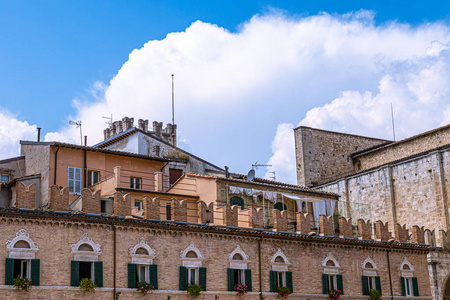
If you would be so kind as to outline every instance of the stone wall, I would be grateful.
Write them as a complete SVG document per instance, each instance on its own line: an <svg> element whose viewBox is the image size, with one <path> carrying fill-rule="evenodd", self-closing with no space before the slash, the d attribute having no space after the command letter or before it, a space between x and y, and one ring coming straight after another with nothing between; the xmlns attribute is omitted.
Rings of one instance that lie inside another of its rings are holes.
<svg viewBox="0 0 450 300"><path fill-rule="evenodd" d="M174 299L190 299L186 293L178 290L179 282L179 268L182 264L180 253L192 244L202 255L202 266L207 269L207 290L200 299L212 299L216 294L222 299L238 299L235 292L227 292L227 270L230 266L229 256L238 246L248 257L248 269L252 270L253 293L247 295L246 299L260 299L259 291L268 299L276 299L276 294L269 292L269 272L272 268L274 259L278 255L284 256L289 271L293 272L293 299L305 299L312 296L316 298L327 299L327 295L322 295L322 280L323 266L330 257L334 258L339 265L338 272L343 275L344 293L355 299L368 299L362 295L361 279L363 262L369 257L374 263L381 280L383 297L390 296L389 270L391 274L393 292L397 299L401 299L400 265L406 258L414 268L414 275L418 280L421 299L431 299L430 283L426 255L429 251L416 247L409 247L391 245L389 256L390 270L386 252L389 248L384 243L355 241L351 243L340 240L325 240L321 238L277 234L252 231L210 227L206 229L185 225L170 226L133 220L118 221L112 218L101 222L100 218L77 216L63 216L49 217L41 213L16 216L6 213L0 213L0 244L5 245L8 240L12 240L21 229L25 229L30 238L37 243L36 259L40 259L40 286L31 288L27 296L32 299L78 299L82 296L78 288L70 287L70 261L75 259L70 246L76 244L84 234L88 234L94 243L100 245L99 261L103 261L103 288L98 288L94 295L82 295L83 299L111 299L113 291L114 249L116 249L116 288L121 294L118 299L141 299L142 295L135 290L127 288L128 276L127 266L131 261L130 248L134 247L142 238L155 253L153 263L158 266L158 280L159 290L146 297L157 299L166 299L170 295ZM15 291L10 287L1 285L0 293L9 299L23 299L23 294ZM0 247L0 269L5 269L5 258L9 255L5 247ZM5 283L5 273L0 271L0 284ZM261 290L258 284L261 276Z"/></svg>
<svg viewBox="0 0 450 300"><path fill-rule="evenodd" d="M296 167L297 171L297 181L298 185L307 186L314 185L322 181L327 178L339 176L341 174L345 174L353 171L355 167L351 158L350 154L367 148L387 142L386 140L328 131L310 128L302 126L294 129L297 163Z"/></svg>

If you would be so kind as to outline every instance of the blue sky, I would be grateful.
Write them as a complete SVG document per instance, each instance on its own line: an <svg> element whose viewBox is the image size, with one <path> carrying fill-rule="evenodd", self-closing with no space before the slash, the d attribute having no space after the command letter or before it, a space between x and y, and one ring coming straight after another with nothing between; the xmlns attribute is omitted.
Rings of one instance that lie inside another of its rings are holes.
<svg viewBox="0 0 450 300"><path fill-rule="evenodd" d="M269 23L274 30L282 30L294 23L327 13L330 27L337 22L344 25L345 14L362 10L367 13L350 17L367 32L379 30L381 38L374 42L382 48L383 36L392 33L391 41L395 44L395 32L399 30L400 40L405 37L405 45L419 45L423 54L435 40L445 48L449 41L446 34L450 18L450 2L446 1L0 1L0 111L21 124L26 134L14 133L18 138L28 138L33 130L26 125L43 127L43 134L52 133L47 138L67 136L67 119L72 118L87 118L93 115L86 112L97 102L128 95L121 87L116 89L110 82L116 75L120 86L119 70L140 74L137 69L129 66L144 64L147 60L133 62L129 57L133 50L136 58L146 54L155 59L171 59L169 54L157 56L149 43L150 51L143 46L150 41L170 42L170 33L185 32L190 28L190 40L223 36L229 38L227 34L251 38L253 32ZM284 131L301 124L355 133L353 128L359 127L357 114L353 117L328 117L336 121L327 123L321 120L330 115L331 101L342 98L338 104L347 101L346 95L354 96L353 92L367 104L383 99L382 80L388 75L409 78L404 72L420 73L423 62L405 48L405 56L383 48L369 58L385 57L382 68L374 70L365 66L366 58L345 70L345 75L325 90L319 73L296 74L296 70L269 64L253 72L285 72L290 79L298 75L299 81L284 80L283 75L257 80L241 93L252 100L244 100L238 96L230 101L239 105L212 106L210 102L196 101L202 97L219 98L212 90L205 95L191 90L189 105L203 112L193 119L183 116L183 111L177 111L183 147L219 165L230 165L233 171L245 173L254 162L266 163L278 153L272 142L284 134L279 124L285 124ZM176 73L176 83L181 86L177 92L177 101L184 101L183 80L189 76L189 68L179 70L169 64L162 74ZM447 120L445 114L440 119L400 133L402 137L439 125ZM339 56L328 81L335 81L343 60L351 63L352 57ZM159 115L151 115L146 118L170 122L170 113L164 108ZM326 68L331 61L319 60L314 63L309 68ZM367 125L362 133L368 135L384 135ZM209 52L196 58L195 63L207 64ZM217 79L225 86L234 79L232 74ZM0 131L5 134L17 123L5 122ZM0 157L6 157L18 151L2 147ZM220 52L224 44L218 39L210 51ZM288 98L291 93L293 98L283 100L278 107L273 105L279 98ZM102 115L112 113L113 107L106 105ZM178 64L194 64L176 56ZM101 132L103 128L85 128L89 134L94 131ZM234 141L234 146L221 144L223 139ZM293 181L294 176L280 175L282 180ZM267 81L278 83L276 88L268 88ZM262 17L253 23L249 20L256 15ZM182 37L172 35L175 45ZM374 120L381 128L385 120ZM9 146L18 141L8 137ZM304 84L308 85L308 93L301 89ZM214 135L219 136L218 140L206 138ZM109 96L102 93L110 87ZM191 24L198 20L202 23L195 26ZM331 36L322 49L333 40ZM128 109L127 114L132 117L133 111ZM347 128L343 123L356 125ZM167 92L152 90L154 94ZM141 111L137 105L135 116ZM427 24L432 24L432 29L426 29ZM276 22L285 22L280 28ZM401 87L404 82L394 82ZM287 66L289 62L278 62ZM410 70L416 64L417 70ZM405 120L404 127L409 128Z"/></svg>

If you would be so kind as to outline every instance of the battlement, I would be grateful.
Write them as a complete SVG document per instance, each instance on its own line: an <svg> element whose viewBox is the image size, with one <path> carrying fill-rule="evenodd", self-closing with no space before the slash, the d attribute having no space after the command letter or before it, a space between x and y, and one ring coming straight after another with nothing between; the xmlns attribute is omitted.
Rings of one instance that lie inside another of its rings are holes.
<svg viewBox="0 0 450 300"><path fill-rule="evenodd" d="M165 128L163 128L163 122L153 121L152 126L152 130L149 130L148 126L149 122L148 120L138 119L137 126L134 125L134 118L125 117L121 119L123 120L114 121L103 131L104 135L104 140L114 137L134 127L144 132L154 136L167 142L172 145L176 146L176 133L177 125L167 124Z"/></svg>

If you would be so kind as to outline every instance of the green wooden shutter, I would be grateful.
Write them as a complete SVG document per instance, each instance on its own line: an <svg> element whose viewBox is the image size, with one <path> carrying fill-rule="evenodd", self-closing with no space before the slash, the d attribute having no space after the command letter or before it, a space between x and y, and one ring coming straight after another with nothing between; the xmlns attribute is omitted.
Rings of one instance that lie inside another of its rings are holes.
<svg viewBox="0 0 450 300"><path fill-rule="evenodd" d="M404 277L401 277L401 284L402 292L402 296L406 296L406 292L405 283Z"/></svg>
<svg viewBox="0 0 450 300"><path fill-rule="evenodd" d="M133 289L137 288L136 270L136 264L128 264L128 288L133 288Z"/></svg>
<svg viewBox="0 0 450 300"><path fill-rule="evenodd" d="M270 292L276 292L276 272L274 271L270 271Z"/></svg>
<svg viewBox="0 0 450 300"><path fill-rule="evenodd" d="M292 272L287 271L286 274L286 284L290 291L293 292L293 287Z"/></svg>
<svg viewBox="0 0 450 300"><path fill-rule="evenodd" d="M157 265L153 264L149 266L150 276L150 281L151 283L154 287L154 289L158 289L158 278Z"/></svg>
<svg viewBox="0 0 450 300"><path fill-rule="evenodd" d="M13 280L14 272L14 259L10 258L6 258L5 267L5 285L12 285L14 284Z"/></svg>
<svg viewBox="0 0 450 300"><path fill-rule="evenodd" d="M326 274L322 274L323 290L323 294L327 294L329 293L328 280L328 275Z"/></svg>
<svg viewBox="0 0 450 300"><path fill-rule="evenodd" d="M95 284L99 287L103 287L103 262L99 261L95 262L94 263L94 274Z"/></svg>
<svg viewBox="0 0 450 300"><path fill-rule="evenodd" d="M187 290L187 268L182 266L180 266L179 286L179 290Z"/></svg>
<svg viewBox="0 0 450 300"><path fill-rule="evenodd" d="M363 295L369 295L368 278L367 276L362 276L362 285Z"/></svg>
<svg viewBox="0 0 450 300"><path fill-rule="evenodd" d="M342 275L338 274L337 276L336 274L337 280L337 286L338 290L341 290L343 296L344 292L343 287L343 280Z"/></svg>
<svg viewBox="0 0 450 300"><path fill-rule="evenodd" d="M35 286L39 286L40 284L40 260L38 259L31 259L31 272L30 277L31 281L31 285Z"/></svg>
<svg viewBox="0 0 450 300"><path fill-rule="evenodd" d="M234 291L234 269L229 268L227 269L228 279L228 291Z"/></svg>
<svg viewBox="0 0 450 300"><path fill-rule="evenodd" d="M380 293L381 296L382 294L381 283L380 276L376 276L375 278L376 288Z"/></svg>
<svg viewBox="0 0 450 300"><path fill-rule="evenodd" d="M77 261L71 261L71 286L79 286L80 279L79 278L79 262Z"/></svg>
<svg viewBox="0 0 450 300"><path fill-rule="evenodd" d="M416 277L412 277L413 293L414 296L419 296L418 282Z"/></svg>
<svg viewBox="0 0 450 300"><path fill-rule="evenodd" d="M252 292L252 280L251 271L250 269L246 269L245 272L245 285L247 285L249 293L250 292Z"/></svg>
<svg viewBox="0 0 450 300"><path fill-rule="evenodd" d="M199 284L203 291L206 291L206 268L202 267L200 267L199 270Z"/></svg>

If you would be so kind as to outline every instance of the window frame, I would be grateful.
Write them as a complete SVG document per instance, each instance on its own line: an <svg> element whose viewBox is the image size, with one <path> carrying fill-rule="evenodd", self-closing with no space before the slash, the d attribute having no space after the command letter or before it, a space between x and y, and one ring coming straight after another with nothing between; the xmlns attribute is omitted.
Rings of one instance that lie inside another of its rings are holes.
<svg viewBox="0 0 450 300"><path fill-rule="evenodd" d="M370 292L371 289L373 289L377 290L375 278L375 276L366 276L367 278L367 284L369 292Z"/></svg>
<svg viewBox="0 0 450 300"><path fill-rule="evenodd" d="M275 271L275 286L277 290L280 287L285 287L287 286L286 279L286 271Z"/></svg>
<svg viewBox="0 0 450 300"><path fill-rule="evenodd" d="M91 278L89 278L93 281L91 282L95 282L95 272L94 261L82 260L77 261L80 263L88 263L90 264L90 268ZM79 278L80 282L83 279L80 275ZM78 272L80 273L80 265L78 268Z"/></svg>
<svg viewBox="0 0 450 300"><path fill-rule="evenodd" d="M328 287L329 291L334 290L332 289L336 290L338 289L337 284L337 278L336 274L327 274L328 280Z"/></svg>
<svg viewBox="0 0 450 300"><path fill-rule="evenodd" d="M96 184L100 182L100 171L92 170L87 170L87 187L89 187ZM91 175L95 173L97 173L97 180L95 183L94 180L96 178Z"/></svg>
<svg viewBox="0 0 450 300"><path fill-rule="evenodd" d="M133 189L142 190L143 185L143 181L142 178L138 177L136 177L130 176L130 188Z"/></svg>
<svg viewBox="0 0 450 300"><path fill-rule="evenodd" d="M405 296L408 297L413 297L413 290L412 277L403 277L405 288ZM408 292L409 289L409 294Z"/></svg>
<svg viewBox="0 0 450 300"><path fill-rule="evenodd" d="M187 284L188 286L192 284L193 284L199 285L199 267L186 267L187 271ZM194 283L191 283L192 279L192 272L194 275Z"/></svg>
<svg viewBox="0 0 450 300"><path fill-rule="evenodd" d="M148 264L136 264L136 269L137 275L136 277L137 283L140 282L144 281L148 283L150 283L150 265ZM144 280L142 280L141 275L142 275L141 272L142 269L144 269Z"/></svg>
<svg viewBox="0 0 450 300"><path fill-rule="evenodd" d="M134 202L134 207L139 209L137 210L139 211L143 210L143 200L137 199L135 199ZM140 205L136 206L137 202Z"/></svg>
<svg viewBox="0 0 450 300"><path fill-rule="evenodd" d="M0 174L0 182L8 182L10 181L12 177L11 178L11 174ZM3 176L7 176L8 180L6 181L2 179Z"/></svg>
<svg viewBox="0 0 450 300"><path fill-rule="evenodd" d="M234 275L234 284L236 285L240 283L240 284L245 285L245 269L237 268L235 269L233 269ZM236 276L236 271L237 273L238 276Z"/></svg>
<svg viewBox="0 0 450 300"><path fill-rule="evenodd" d="M81 194L82 184L82 170L81 168L73 167L68 166L67 173L67 182L69 189L69 193L74 194ZM73 178L70 177L70 172L71 168L73 171ZM76 179L77 175L77 171L79 171L79 176L80 176L79 180ZM79 191L77 188L77 183L79 183ZM72 183L73 188L71 191L71 184Z"/></svg>

